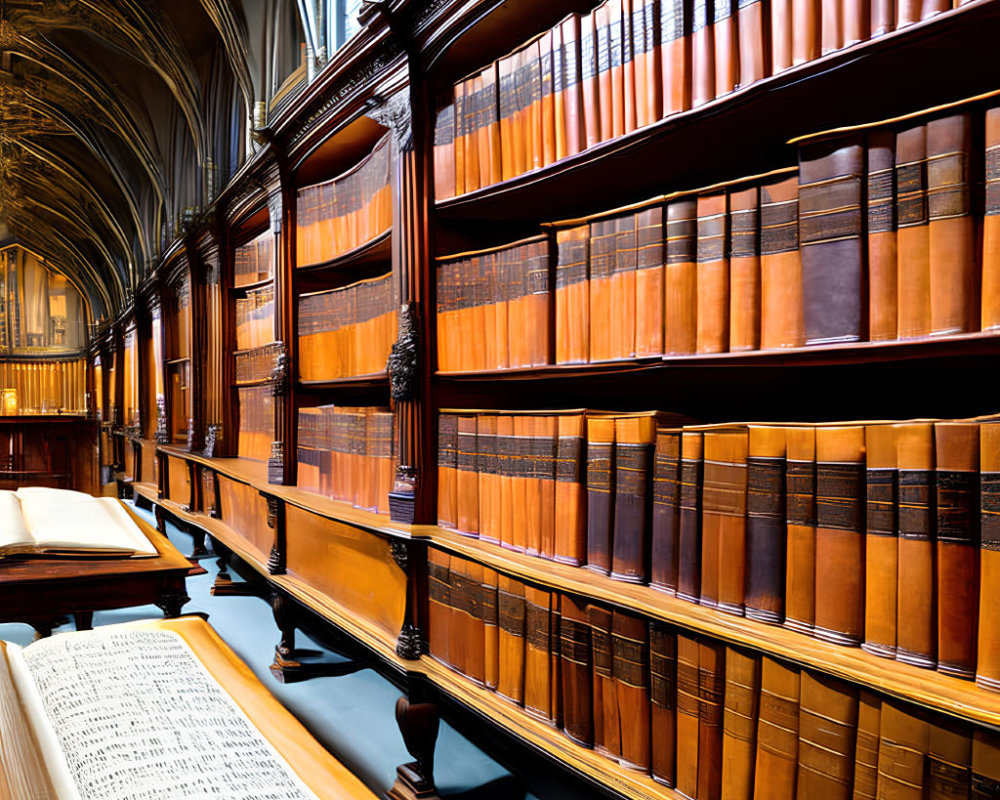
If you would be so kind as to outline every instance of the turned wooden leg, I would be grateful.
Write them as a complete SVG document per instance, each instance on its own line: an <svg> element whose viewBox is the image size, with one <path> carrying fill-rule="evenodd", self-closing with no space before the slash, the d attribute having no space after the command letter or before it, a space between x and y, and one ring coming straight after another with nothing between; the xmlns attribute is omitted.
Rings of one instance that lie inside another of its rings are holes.
<svg viewBox="0 0 1000 800"><path fill-rule="evenodd" d="M411 703L405 696L399 698L396 705L396 719L408 752L416 761L397 766L397 779L387 795L394 800L436 800L438 793L433 779L434 755L439 728L439 714L436 706L430 702Z"/></svg>
<svg viewBox="0 0 1000 800"><path fill-rule="evenodd" d="M156 603L157 607L161 609L165 618L175 618L179 616L182 608L190 599L190 598L183 587L165 587L161 591Z"/></svg>
<svg viewBox="0 0 1000 800"><path fill-rule="evenodd" d="M93 611L87 611L85 612L78 612L74 614L74 618L76 630L80 631L85 630L92 630Z"/></svg>
<svg viewBox="0 0 1000 800"><path fill-rule="evenodd" d="M167 535L166 526L166 519L161 507L157 504L154 508L154 514L156 522L156 527L158 532L165 536Z"/></svg>
<svg viewBox="0 0 1000 800"><path fill-rule="evenodd" d="M283 683L293 683L317 677L345 675L362 668L361 664L352 660L341 662L301 662L297 656L295 646L296 626L295 603L289 598L280 592L272 592L271 601L273 615L280 632L280 640L275 649L275 656L270 668L274 678Z"/></svg>
<svg viewBox="0 0 1000 800"><path fill-rule="evenodd" d="M190 530L193 540L193 546L192 553L187 558L194 561L209 557L212 555L206 547L206 535L204 531L196 527L192 527Z"/></svg>

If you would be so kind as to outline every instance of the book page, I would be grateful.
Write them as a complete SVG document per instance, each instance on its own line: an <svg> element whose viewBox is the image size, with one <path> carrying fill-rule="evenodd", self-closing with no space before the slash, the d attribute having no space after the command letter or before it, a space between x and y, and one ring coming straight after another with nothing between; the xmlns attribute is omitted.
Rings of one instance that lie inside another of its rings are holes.
<svg viewBox="0 0 1000 800"><path fill-rule="evenodd" d="M37 546L56 549L105 549L148 554L155 554L156 550L115 498L95 498L84 493L39 487L17 489L25 521Z"/></svg>
<svg viewBox="0 0 1000 800"><path fill-rule="evenodd" d="M229 695L208 672L182 638L171 631L112 628L58 635L34 643L23 650L25 659L81 797L87 800L190 800L216 798L231 800L317 800Z"/></svg>
<svg viewBox="0 0 1000 800"><path fill-rule="evenodd" d="M23 517L19 501L15 492L7 490L0 490L0 548L12 545L28 543L31 539Z"/></svg>

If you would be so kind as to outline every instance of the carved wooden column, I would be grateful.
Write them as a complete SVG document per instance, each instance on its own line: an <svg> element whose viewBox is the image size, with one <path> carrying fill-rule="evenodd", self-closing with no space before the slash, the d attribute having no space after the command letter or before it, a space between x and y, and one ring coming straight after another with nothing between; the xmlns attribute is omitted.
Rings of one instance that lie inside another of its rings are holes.
<svg viewBox="0 0 1000 800"><path fill-rule="evenodd" d="M222 432L223 364L223 330L221 276L221 254L218 239L213 230L205 230L197 242L197 253L200 301L195 307L203 318L203 350L202 367L200 371L200 394L195 395L201 413L202 453L208 457L215 457L217 444L221 444Z"/></svg>
<svg viewBox="0 0 1000 800"><path fill-rule="evenodd" d="M205 420L204 406L207 360L209 346L207 326L206 291L203 270L197 249L189 238L188 243L188 300L190 304L191 326L189 386L190 400L187 441L190 452L199 452L204 448ZM182 296L178 291L179 302ZM183 313L179 307L179 313Z"/></svg>
<svg viewBox="0 0 1000 800"><path fill-rule="evenodd" d="M275 340L280 346L272 374L272 387L274 398L275 432L267 465L269 484L284 484L289 482L291 467L289 454L294 452L289 438L291 427L291 379L286 344L289 340L291 317L292 267L282 181L278 180L270 186L268 197L268 210L272 232L275 237L275 274L274 279L275 301Z"/></svg>

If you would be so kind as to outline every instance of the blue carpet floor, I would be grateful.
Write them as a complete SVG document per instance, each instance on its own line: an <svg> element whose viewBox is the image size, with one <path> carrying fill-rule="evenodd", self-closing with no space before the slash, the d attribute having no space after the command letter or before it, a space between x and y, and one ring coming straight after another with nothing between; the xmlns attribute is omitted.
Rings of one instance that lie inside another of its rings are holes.
<svg viewBox="0 0 1000 800"><path fill-rule="evenodd" d="M182 611L208 613L211 625L290 711L343 762L375 790L388 790L395 778L395 767L410 760L395 722L394 709L400 691L375 671L367 668L336 677L322 677L287 685L274 680L269 669L278 635L269 604L255 597L211 597L210 589L218 571L214 557L200 562L209 572L187 579L187 590L191 598ZM524 784L443 720L436 752L435 777L441 795L496 800L537 800L534 794L524 792ZM161 611L152 605L94 613L94 626L161 617ZM27 624L0 624L0 638L28 645L35 635ZM297 630L296 648L321 651L323 660L346 661L345 656L329 650ZM168 536L182 553L191 552L192 537L168 524ZM557 791L538 792L547 800L562 797L582 797L578 791ZM541 782L560 786L558 776L546 774ZM137 510L155 526L151 512ZM56 631L72 630L71 624Z"/></svg>

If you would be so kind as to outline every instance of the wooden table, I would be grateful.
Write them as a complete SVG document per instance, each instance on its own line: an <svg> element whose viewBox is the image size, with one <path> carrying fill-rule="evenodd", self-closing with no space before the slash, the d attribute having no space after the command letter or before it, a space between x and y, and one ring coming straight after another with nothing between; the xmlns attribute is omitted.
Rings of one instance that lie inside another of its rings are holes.
<svg viewBox="0 0 1000 800"><path fill-rule="evenodd" d="M158 556L139 558L38 558L0 561L0 622L26 622L46 637L66 615L73 615L78 629L90 628L94 611L149 604L156 604L167 618L178 617L184 604L190 600L185 588L185 579L193 566L166 538L126 506L126 510L158 551Z"/></svg>

